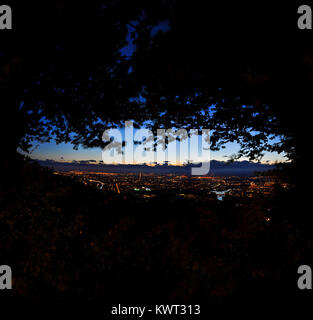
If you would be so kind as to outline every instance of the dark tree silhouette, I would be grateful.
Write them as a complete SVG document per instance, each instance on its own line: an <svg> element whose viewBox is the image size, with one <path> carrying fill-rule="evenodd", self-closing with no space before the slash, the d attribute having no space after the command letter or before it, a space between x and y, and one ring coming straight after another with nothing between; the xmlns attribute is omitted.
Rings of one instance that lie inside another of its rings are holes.
<svg viewBox="0 0 313 320"><path fill-rule="evenodd" d="M246 155L253 159L259 158L263 151L285 152L290 159L302 158L305 148L306 129L309 124L305 111L309 108L312 79L313 60L311 34L297 28L297 5L276 6L271 3L257 2L252 5L225 3L204 5L204 1L194 1L191 6L190 1L94 1L84 5L58 0L50 6L25 4L12 5L16 23L13 30L6 30L1 35L1 103L3 115L1 119L1 140L5 149L13 154L18 146L27 151L34 140L47 141L54 137L57 142L72 142L75 146L82 145L86 147L101 146L103 129L119 125L128 119L133 119L138 126L151 119L149 126L152 130L161 127L208 128L212 130L212 150L218 149L228 142L237 141L242 147L238 156ZM132 40L135 47L133 55L127 47L127 39ZM156 26L165 21L169 27L165 33ZM129 56L121 53L122 47ZM270 138L280 138L273 143Z"/></svg>

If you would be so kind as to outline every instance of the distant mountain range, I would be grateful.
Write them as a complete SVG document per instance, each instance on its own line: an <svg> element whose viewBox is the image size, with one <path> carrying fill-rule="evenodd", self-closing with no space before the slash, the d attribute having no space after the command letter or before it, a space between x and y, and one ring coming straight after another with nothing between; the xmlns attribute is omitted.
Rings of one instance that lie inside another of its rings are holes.
<svg viewBox="0 0 313 320"><path fill-rule="evenodd" d="M192 165L190 164L182 166L177 166L165 164L161 165L154 165L154 166L143 164L139 165L121 164L116 165L99 163L94 160L66 162L60 162L46 159L48 160L35 160L42 166L51 167L58 171L84 171L95 172L118 173L137 173L141 172L143 173L166 174L176 174L187 175L191 174L191 167L197 167L197 165ZM250 162L248 161L241 161L227 162L215 160L210 160L210 171L207 175L226 176L250 176L255 175L256 172L262 172L274 169L275 165Z"/></svg>

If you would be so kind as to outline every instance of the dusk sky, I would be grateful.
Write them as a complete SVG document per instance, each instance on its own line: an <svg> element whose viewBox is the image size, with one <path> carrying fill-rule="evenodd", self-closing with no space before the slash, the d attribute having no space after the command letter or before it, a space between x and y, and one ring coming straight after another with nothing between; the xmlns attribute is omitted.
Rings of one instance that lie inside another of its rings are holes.
<svg viewBox="0 0 313 320"><path fill-rule="evenodd" d="M55 142L39 144L38 143L31 155L32 158L37 159L43 160L48 159L59 161L86 160L95 160L97 161L102 160L102 150L99 148L91 148L85 149L81 147L77 150L73 150L73 146L69 144L62 143L57 145ZM211 150L211 159L226 161L229 156L235 153L239 150L239 145L235 143L228 143L225 149L221 149L220 151L212 152ZM285 157L276 153L266 153L263 158L262 162L270 161L271 163L277 161L286 161ZM145 160L143 157L143 163ZM245 160L244 158L241 160Z"/></svg>

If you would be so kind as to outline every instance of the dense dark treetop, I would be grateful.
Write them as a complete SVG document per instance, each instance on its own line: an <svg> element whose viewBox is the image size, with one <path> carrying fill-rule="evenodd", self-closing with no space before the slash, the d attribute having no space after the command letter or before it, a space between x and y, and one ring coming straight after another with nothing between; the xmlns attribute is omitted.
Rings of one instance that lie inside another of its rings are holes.
<svg viewBox="0 0 313 320"><path fill-rule="evenodd" d="M82 145L86 147L101 146L103 129L123 125L125 120L133 119L138 127L148 120L150 129L165 128L208 128L212 130L212 150L218 149L228 142L238 141L242 147L239 155L247 155L252 159L259 158L263 151L284 151L293 160L303 155L309 122L307 111L311 107L313 75L312 31L297 29L297 4L275 5L271 2L238 3L202 1L174 1L141 0L91 1L83 4L60 0L36 4L31 1L11 3L13 15L13 30L5 30L0 33L1 136L4 149L14 151L18 146L27 151L34 140L47 141L54 137L59 142L72 142L75 146ZM270 139L276 137L282 138L279 143L271 143ZM168 26L165 30L161 28L162 23Z"/></svg>

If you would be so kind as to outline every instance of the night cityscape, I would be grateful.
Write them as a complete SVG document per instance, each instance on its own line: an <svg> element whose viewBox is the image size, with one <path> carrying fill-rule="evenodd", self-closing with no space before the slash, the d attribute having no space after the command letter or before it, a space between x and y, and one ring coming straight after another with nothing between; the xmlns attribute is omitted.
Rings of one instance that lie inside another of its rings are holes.
<svg viewBox="0 0 313 320"><path fill-rule="evenodd" d="M288 189L288 184L280 182L278 178L265 176L259 177L242 177L236 176L218 177L202 176L196 177L192 176L164 175L146 174L138 173L140 174L130 173L126 174L82 172L78 171L71 171L67 172L54 172L54 174L59 175L69 176L79 180L86 185L90 185L105 193L115 192L126 196L131 195L146 199L160 195L165 195L175 197L182 197L190 199L207 200L212 199L224 200L224 196L235 198L240 204L240 199L245 200L246 198L259 197L268 197L274 192L274 188L277 187Z"/></svg>
<svg viewBox="0 0 313 320"><path fill-rule="evenodd" d="M296 1L285 3L261 1L244 2L165 0L91 0L85 3L61 0L39 2L9 0L0 5L0 306L0 318L6 319L2 311L9 311L8 319L34 318L103 319L167 319L256 318L283 318L295 309L299 320L312 305L313 232L312 195L311 117L313 84L313 55L312 6Z"/></svg>

